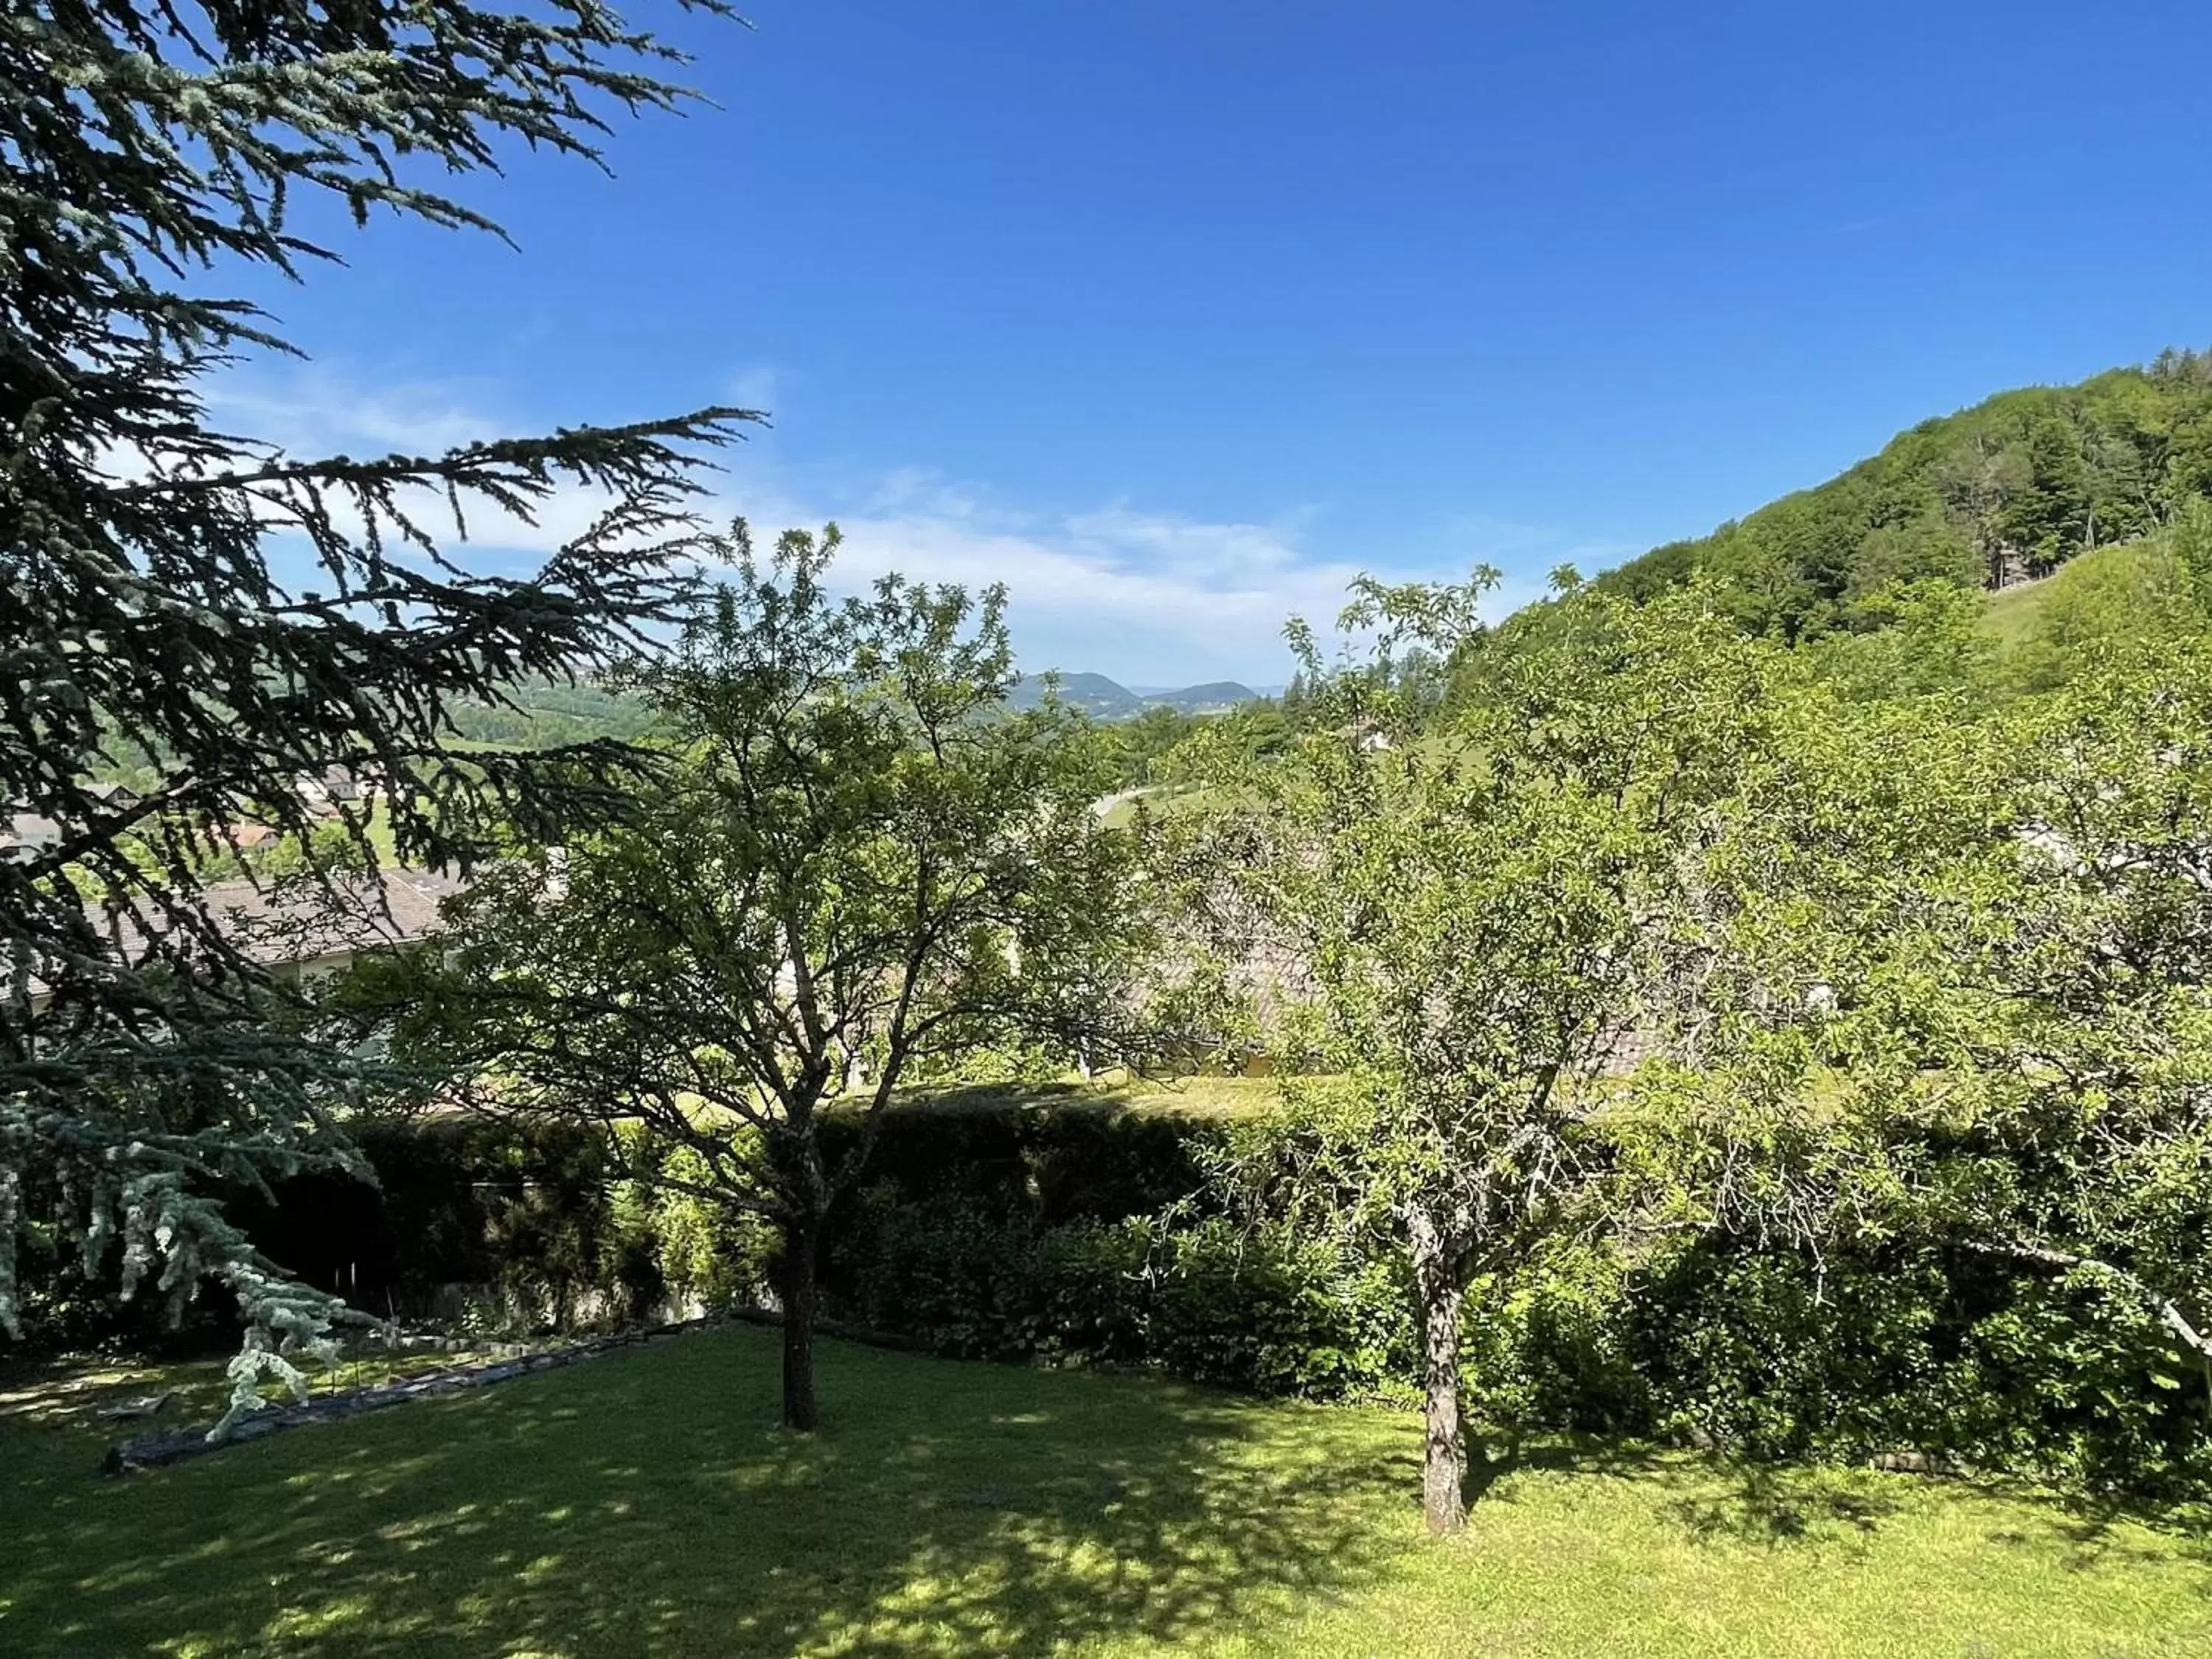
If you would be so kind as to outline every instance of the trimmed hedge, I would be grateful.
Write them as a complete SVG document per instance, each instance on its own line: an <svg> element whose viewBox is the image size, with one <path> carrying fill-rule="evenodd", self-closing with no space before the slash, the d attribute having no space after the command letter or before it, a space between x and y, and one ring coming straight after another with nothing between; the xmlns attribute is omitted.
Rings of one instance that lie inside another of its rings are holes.
<svg viewBox="0 0 2212 1659"><path fill-rule="evenodd" d="M1563 1247L1514 1279L1478 1282L1468 1298L1467 1366L1472 1415L1492 1426L1626 1434L1729 1447L1753 1455L1848 1457L1899 1452L2106 1486L2203 1491L2212 1481L2207 1383L2143 1315L2096 1292L1918 1240L1823 1261L1711 1241L1634 1273L1602 1249ZM1201 1152L1218 1127L1199 1116L1009 1105L999 1109L901 1111L884 1121L869 1183L833 1216L823 1279L823 1313L964 1356L1151 1367L1241 1389L1325 1397L1409 1395L1416 1370L1410 1300L1396 1250L1230 1224L1205 1200ZM289 1182L272 1209L240 1200L240 1215L277 1260L376 1313L422 1314L454 1284L495 1287L512 1317L546 1325L616 1322L684 1307L758 1304L770 1282L776 1240L761 1226L616 1179L592 1137L469 1123L368 1127L360 1137L381 1186L322 1179Z"/></svg>

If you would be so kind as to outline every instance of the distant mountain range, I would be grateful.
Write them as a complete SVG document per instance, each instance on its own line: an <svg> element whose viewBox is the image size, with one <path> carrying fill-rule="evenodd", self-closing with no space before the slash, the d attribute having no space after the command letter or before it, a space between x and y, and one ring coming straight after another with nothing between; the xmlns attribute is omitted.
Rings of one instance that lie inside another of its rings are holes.
<svg viewBox="0 0 2212 1659"><path fill-rule="evenodd" d="M591 684L530 680L513 689L510 706L458 702L452 710L457 736L490 748L532 749L608 737L631 739L648 734L655 725L653 712L637 696ZM1188 715L1218 714L1277 693L1280 687L1260 691L1237 682L1215 682L1175 690L1148 688L1140 693L1100 674L1073 673L1060 676L1060 700L1098 720L1111 721L1133 718L1152 708L1167 708ZM1044 698L1044 676L1029 674L1018 682L1009 699L1014 708L1034 708Z"/></svg>
<svg viewBox="0 0 2212 1659"><path fill-rule="evenodd" d="M1221 681L1169 690L1152 690L1140 694L1101 674L1076 672L1059 676L1060 701L1098 720L1112 720L1133 718L1152 708L1167 708L1186 714L1223 714L1242 704L1261 700L1261 694L1239 683ZM1045 698L1046 678L1041 675L1027 675L1015 686L1009 701L1016 708L1035 707Z"/></svg>

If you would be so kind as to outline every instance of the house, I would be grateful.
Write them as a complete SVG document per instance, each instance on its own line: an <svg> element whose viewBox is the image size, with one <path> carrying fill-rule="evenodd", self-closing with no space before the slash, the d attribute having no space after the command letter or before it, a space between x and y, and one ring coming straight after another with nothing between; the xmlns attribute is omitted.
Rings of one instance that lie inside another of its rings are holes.
<svg viewBox="0 0 2212 1659"><path fill-rule="evenodd" d="M334 813L344 808L372 800L379 790L375 781L342 766L331 766L316 772L299 774L295 779L295 790L310 808L325 815Z"/></svg>
<svg viewBox="0 0 2212 1659"><path fill-rule="evenodd" d="M240 880L213 884L202 893L204 908L230 940L258 963L278 969L283 978L307 978L341 971L362 954L416 944L438 930L441 902L462 890L460 882L451 877L424 870L386 869L374 877L341 877L329 891L291 883L280 887Z"/></svg>
<svg viewBox="0 0 2212 1659"><path fill-rule="evenodd" d="M143 799L140 793L126 784L113 781L96 782L86 786L85 793L103 806L118 811L127 811L141 805Z"/></svg>

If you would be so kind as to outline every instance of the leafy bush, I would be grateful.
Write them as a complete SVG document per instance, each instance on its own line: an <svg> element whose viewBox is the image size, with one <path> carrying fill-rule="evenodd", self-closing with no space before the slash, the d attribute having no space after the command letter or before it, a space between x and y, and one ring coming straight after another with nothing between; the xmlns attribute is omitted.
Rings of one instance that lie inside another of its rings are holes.
<svg viewBox="0 0 2212 1659"><path fill-rule="evenodd" d="M2024 1473L2076 1485L2199 1491L2212 1474L2209 1380L2179 1367L2172 1342L2148 1316L2094 1286L2017 1273L1989 1258L1922 1241L1820 1262L1793 1254L1701 1247L1626 1296L1613 1318L1644 1389L1644 1425L1652 1433L1772 1456L1863 1457L1908 1450L1953 1463Z"/></svg>
<svg viewBox="0 0 2212 1659"><path fill-rule="evenodd" d="M971 1202L903 1205L879 1183L834 1252L826 1282L833 1310L876 1329L919 1336L949 1355L1153 1365L1190 1378L1260 1391L1330 1397L1381 1391L1406 1372L1412 1340L1405 1297L1392 1268L1280 1231L1244 1231L1218 1218L1175 1226L1139 1217L1109 1222L1085 1218L1053 1226L990 1216Z"/></svg>

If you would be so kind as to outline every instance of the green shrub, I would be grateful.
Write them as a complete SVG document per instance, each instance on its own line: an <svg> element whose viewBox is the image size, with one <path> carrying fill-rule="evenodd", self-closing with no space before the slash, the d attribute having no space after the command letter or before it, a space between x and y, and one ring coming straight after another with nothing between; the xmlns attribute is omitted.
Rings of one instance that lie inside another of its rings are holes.
<svg viewBox="0 0 2212 1659"><path fill-rule="evenodd" d="M1248 1232L1215 1218L1175 1236L1171 1266L1163 1279L1155 1320L1152 1358L1178 1374L1259 1391L1332 1397L1374 1393L1409 1375L1413 1348L1409 1294L1389 1264L1360 1260L1326 1240L1297 1237L1283 1229Z"/></svg>
<svg viewBox="0 0 2212 1659"><path fill-rule="evenodd" d="M990 1216L972 1202L905 1203L878 1184L832 1250L829 1309L877 1330L916 1336L955 1356L1152 1365L1191 1378L1264 1392L1332 1396L1379 1391L1401 1374L1411 1348L1407 1304L1394 1270L1281 1230L1243 1231L1218 1218L1170 1227L1138 1217L1108 1222L1084 1217L1054 1226Z"/></svg>
<svg viewBox="0 0 2212 1659"><path fill-rule="evenodd" d="M2207 1378L2179 1363L2172 1341L2145 1313L2094 1286L2017 1273L1984 1255L1911 1241L1818 1261L1792 1252L1701 1246L1630 1291L1613 1316L1644 1391L1644 1427L1662 1437L1726 1446L1757 1455L1861 1459L1884 1452L1915 1451L1960 1464L2027 1474L2069 1484L2164 1491L2203 1490L2212 1476Z"/></svg>

